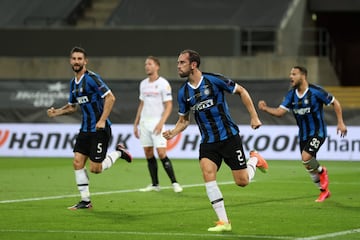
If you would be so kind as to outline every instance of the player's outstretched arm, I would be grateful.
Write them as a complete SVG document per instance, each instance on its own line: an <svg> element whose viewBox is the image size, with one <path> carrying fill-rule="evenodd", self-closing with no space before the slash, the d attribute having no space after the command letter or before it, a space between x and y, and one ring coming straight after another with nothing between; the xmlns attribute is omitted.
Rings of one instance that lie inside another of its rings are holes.
<svg viewBox="0 0 360 240"><path fill-rule="evenodd" d="M54 117L66 114L75 112L77 109L76 105L67 104L60 108L56 108L52 107L47 110L47 115L52 118L53 117Z"/></svg>
<svg viewBox="0 0 360 240"><path fill-rule="evenodd" d="M168 140L174 137L178 134L186 129L190 122L190 121L189 112L187 115L179 116L179 118L173 130L167 130L163 132L163 137L167 139Z"/></svg>
<svg viewBox="0 0 360 240"><path fill-rule="evenodd" d="M259 109L272 115L278 117L282 117L287 111L283 108L280 107L276 108L268 107L265 101L264 100L260 100L258 103L258 107Z"/></svg>

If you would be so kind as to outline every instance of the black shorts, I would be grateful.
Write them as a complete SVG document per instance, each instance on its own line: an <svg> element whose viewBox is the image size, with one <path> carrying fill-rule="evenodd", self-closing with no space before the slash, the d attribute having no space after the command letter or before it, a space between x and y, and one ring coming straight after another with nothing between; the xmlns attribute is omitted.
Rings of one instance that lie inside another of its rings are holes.
<svg viewBox="0 0 360 240"><path fill-rule="evenodd" d="M304 151L308 153L314 157L316 157L316 155L320 148L323 143L324 143L325 139L321 137L317 136L311 136L305 141L301 141L300 144L300 150L301 152Z"/></svg>
<svg viewBox="0 0 360 240"><path fill-rule="evenodd" d="M218 142L212 143L201 143L200 148L199 159L207 158L214 162L218 167L219 171L223 158L225 163L229 166L231 170L238 170L247 168L246 159L243 148L242 141L239 135L235 135L226 140Z"/></svg>
<svg viewBox="0 0 360 240"><path fill-rule="evenodd" d="M100 163L101 162L105 159L111 136L111 129L108 125L107 127L101 130L97 130L96 132L84 132L80 131L76 139L76 142L73 151L81 153L89 157L91 161Z"/></svg>

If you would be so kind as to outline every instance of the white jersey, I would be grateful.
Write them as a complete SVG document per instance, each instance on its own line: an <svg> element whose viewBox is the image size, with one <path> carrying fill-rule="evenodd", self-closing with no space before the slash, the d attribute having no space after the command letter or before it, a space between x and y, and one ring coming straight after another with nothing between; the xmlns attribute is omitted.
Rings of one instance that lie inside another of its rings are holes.
<svg viewBox="0 0 360 240"><path fill-rule="evenodd" d="M159 77L158 79L152 82L149 81L149 78L142 80L140 84L140 92L139 99L143 101L144 103L140 118L140 120L144 121L151 119L160 119L163 113L164 109L164 102L172 100L172 94L171 87L168 81L164 77Z"/></svg>

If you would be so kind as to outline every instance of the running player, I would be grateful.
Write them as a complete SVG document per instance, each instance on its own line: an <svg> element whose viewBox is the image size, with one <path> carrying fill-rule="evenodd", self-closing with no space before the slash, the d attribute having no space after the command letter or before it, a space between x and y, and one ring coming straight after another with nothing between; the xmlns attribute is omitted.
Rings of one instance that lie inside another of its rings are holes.
<svg viewBox="0 0 360 240"><path fill-rule="evenodd" d="M250 180L254 177L257 166L261 171L266 172L268 168L267 162L255 151L250 151L250 159L246 163L246 156L243 149L242 141L239 135L239 129L230 116L224 93L225 92L239 95L243 103L246 107L251 117L251 127L254 129L260 128L261 124L251 98L246 89L233 81L221 75L202 72L200 70L200 56L196 51L187 49L181 52L178 58L177 65L179 77L188 78L178 92L179 118L174 129L165 131L163 135L169 140L185 129L189 125L190 117L190 110L194 113L195 119L201 134L201 141L199 153L200 166L205 184L207 195L218 218L216 225L207 229L212 232L231 231L232 227L226 212L222 193L219 188L216 179L217 171L219 170L223 160L230 167L235 183L239 186L244 187L248 185Z"/></svg>
<svg viewBox="0 0 360 240"><path fill-rule="evenodd" d="M52 107L47 110L48 117L54 117L75 112L79 104L82 114L82 124L73 150L74 154L73 167L74 165L76 183L81 197L81 201L70 207L71 210L92 208L92 205L90 200L89 179L85 165L87 160L90 159L90 171L93 173L100 173L112 166L119 157L122 158L128 162L132 162L132 158L123 145L118 144L115 151L107 154L107 150L111 134L111 123L109 117L115 101L115 97L112 92L99 75L86 69L86 66L88 61L86 52L83 48L75 47L71 50L70 59L70 63L75 76L70 83L70 87L69 102L61 108L56 108Z"/></svg>
<svg viewBox="0 0 360 240"><path fill-rule="evenodd" d="M290 72L291 87L280 106L276 108L268 107L265 101L261 100L258 104L259 109L264 111L274 116L281 117L288 111L292 111L297 123L299 129L300 149L302 162L309 173L314 183L320 190L320 194L315 201L321 202L330 197L328 174L326 167L320 165L316 158L316 155L327 136L327 128L324 119L323 105L332 105L336 114L337 120L337 133L340 133L341 137L345 137L347 133L347 129L343 121L341 105L337 99L320 87L309 83L307 80L307 68L300 66L294 66Z"/></svg>

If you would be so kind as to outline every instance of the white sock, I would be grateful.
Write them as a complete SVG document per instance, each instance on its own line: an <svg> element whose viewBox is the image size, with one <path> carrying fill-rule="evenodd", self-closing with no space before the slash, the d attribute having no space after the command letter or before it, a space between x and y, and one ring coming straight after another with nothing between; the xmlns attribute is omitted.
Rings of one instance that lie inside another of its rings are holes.
<svg viewBox="0 0 360 240"><path fill-rule="evenodd" d="M121 152L117 151L116 151L109 153L103 161L102 164L102 171L103 171L111 167L121 155Z"/></svg>
<svg viewBox="0 0 360 240"><path fill-rule="evenodd" d="M226 212L224 204L224 202L222 194L218 186L216 181L212 181L210 182L206 182L205 185L208 197L217 216L219 220L224 221L222 222L228 223L229 221Z"/></svg>
<svg viewBox="0 0 360 240"><path fill-rule="evenodd" d="M75 174L76 182L78 189L80 192L81 200L86 201L90 201L89 183L89 179L87 173L86 168L82 168L84 169L76 170L75 169Z"/></svg>
<svg viewBox="0 0 360 240"><path fill-rule="evenodd" d="M250 182L253 178L254 178L255 174L257 168L256 167L258 160L256 157L250 157L247 163L247 169L249 177Z"/></svg>

